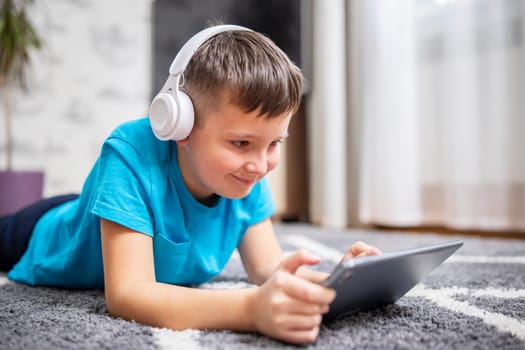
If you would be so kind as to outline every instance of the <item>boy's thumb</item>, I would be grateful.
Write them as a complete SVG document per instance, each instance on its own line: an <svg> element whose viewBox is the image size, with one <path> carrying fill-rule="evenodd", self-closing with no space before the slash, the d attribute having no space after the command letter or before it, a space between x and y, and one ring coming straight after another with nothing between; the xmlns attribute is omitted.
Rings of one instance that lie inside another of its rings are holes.
<svg viewBox="0 0 525 350"><path fill-rule="evenodd" d="M280 269L288 272L294 274L300 266L305 265L314 265L319 263L321 259L315 255L305 250L299 250L294 253L286 258L281 262Z"/></svg>

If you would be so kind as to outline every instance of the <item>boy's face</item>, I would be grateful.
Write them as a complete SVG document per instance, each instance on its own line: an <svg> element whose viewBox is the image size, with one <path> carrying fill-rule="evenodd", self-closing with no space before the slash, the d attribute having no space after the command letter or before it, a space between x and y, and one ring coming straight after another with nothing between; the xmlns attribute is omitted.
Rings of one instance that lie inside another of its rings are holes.
<svg viewBox="0 0 525 350"><path fill-rule="evenodd" d="M229 198L241 198L247 196L255 184L270 171L276 167L280 158L280 144L288 135L288 127L292 116L288 113L278 117L268 118L257 116L257 111L247 113L230 103L223 103L219 109L209 112L200 123L192 131L188 138L177 142L179 162L183 178L187 187L196 199L204 202L214 194Z"/></svg>

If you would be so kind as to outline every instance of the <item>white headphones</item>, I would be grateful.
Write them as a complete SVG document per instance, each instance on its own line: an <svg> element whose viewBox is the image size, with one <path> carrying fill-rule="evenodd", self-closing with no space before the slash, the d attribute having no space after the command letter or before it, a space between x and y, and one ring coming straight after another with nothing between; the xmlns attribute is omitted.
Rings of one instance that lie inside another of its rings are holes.
<svg viewBox="0 0 525 350"><path fill-rule="evenodd" d="M169 69L169 76L166 82L160 91L153 100L150 107L150 123L153 131L156 137L161 140L180 140L186 138L190 133L194 123L194 109L190 97L185 93L179 89L181 78L189 62L197 49L208 39L222 32L238 30L252 31L245 27L234 25L219 25L202 30L189 39L183 46L174 59Z"/></svg>

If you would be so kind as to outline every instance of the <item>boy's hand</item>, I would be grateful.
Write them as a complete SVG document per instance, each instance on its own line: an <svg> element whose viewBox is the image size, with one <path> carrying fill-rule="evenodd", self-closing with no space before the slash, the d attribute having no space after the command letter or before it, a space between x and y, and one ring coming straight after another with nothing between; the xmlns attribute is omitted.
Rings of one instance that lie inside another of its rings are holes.
<svg viewBox="0 0 525 350"><path fill-rule="evenodd" d="M348 249L348 250L343 258L343 260L356 258L367 256L378 255L382 253L379 249L376 248L366 244L363 242L359 241L355 243Z"/></svg>
<svg viewBox="0 0 525 350"><path fill-rule="evenodd" d="M336 298L333 290L308 281L295 275L296 270L304 264L314 265L320 262L319 258L305 251L299 251L285 259L267 281L257 289L252 309L253 322L258 331L272 337L289 342L298 343L310 343L316 340L319 331L319 327L322 320L322 314L328 312L329 304Z"/></svg>

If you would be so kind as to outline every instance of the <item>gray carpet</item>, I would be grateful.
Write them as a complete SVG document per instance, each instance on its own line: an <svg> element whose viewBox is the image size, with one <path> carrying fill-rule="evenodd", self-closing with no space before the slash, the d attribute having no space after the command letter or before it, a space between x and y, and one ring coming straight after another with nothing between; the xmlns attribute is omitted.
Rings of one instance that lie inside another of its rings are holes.
<svg viewBox="0 0 525 350"><path fill-rule="evenodd" d="M293 251L299 246L308 248L324 258L318 269L329 271L344 249L356 240L362 240L388 251L459 238L466 243L453 257L429 275L415 288L395 304L372 311L361 313L323 325L317 343L299 347L282 343L257 334L222 331L189 330L179 332L151 327L110 317L105 306L102 291L96 290L73 291L50 288L35 288L9 282L0 274L0 349L260 349L353 349L525 349L525 240L478 239L473 237L441 236L430 234L376 233L357 230L334 231L303 225L276 224L278 236L286 251ZM238 288L248 285L238 257L234 256L224 271L214 282L207 284L201 288Z"/></svg>

